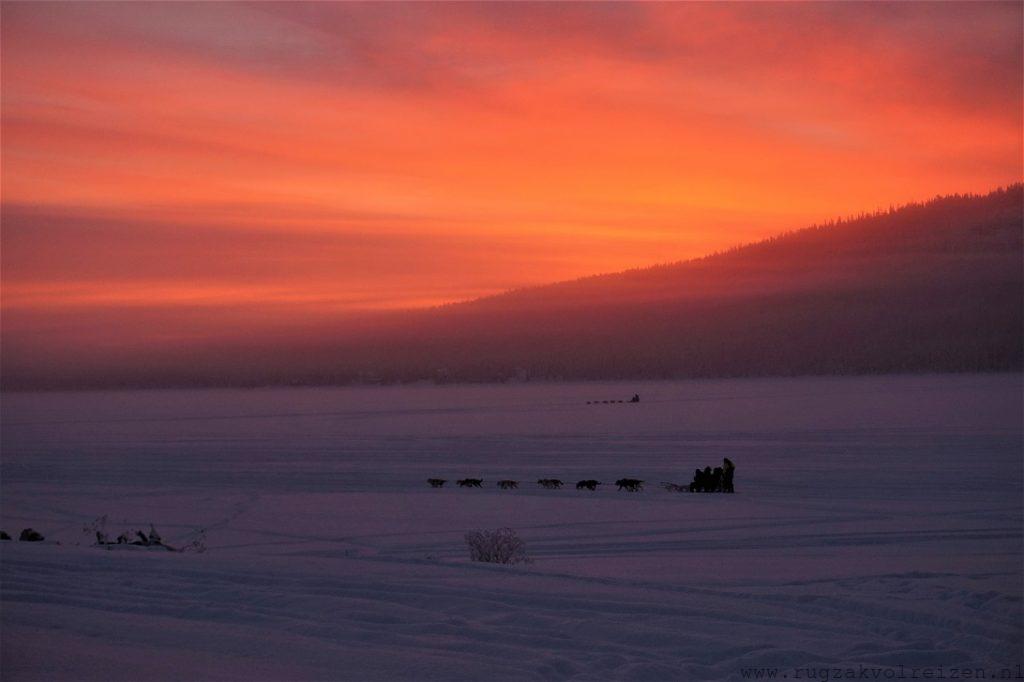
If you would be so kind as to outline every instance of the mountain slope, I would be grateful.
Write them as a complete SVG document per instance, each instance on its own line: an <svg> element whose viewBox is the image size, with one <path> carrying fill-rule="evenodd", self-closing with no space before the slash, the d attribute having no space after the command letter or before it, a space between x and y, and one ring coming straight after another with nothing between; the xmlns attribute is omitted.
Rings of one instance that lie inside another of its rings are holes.
<svg viewBox="0 0 1024 682"><path fill-rule="evenodd" d="M518 374L547 378L610 378L767 375L925 371L1020 370L1022 353L1022 185L981 196L952 196L883 213L799 231L697 260L524 290L414 315L359 342L340 344L345 356L333 367L393 379L439 376L457 380L490 380Z"/></svg>
<svg viewBox="0 0 1024 682"><path fill-rule="evenodd" d="M1023 242L1024 186L1019 184L981 196L953 196L802 230L696 260L554 284L428 310L351 317L314 325L228 331L220 340L154 347L123 346L71 357L48 354L40 343L6 343L3 378L4 388L46 388L197 385L327 384L367 381L491 381L527 377L537 379L606 379L903 372L1018 371L1022 368Z"/></svg>

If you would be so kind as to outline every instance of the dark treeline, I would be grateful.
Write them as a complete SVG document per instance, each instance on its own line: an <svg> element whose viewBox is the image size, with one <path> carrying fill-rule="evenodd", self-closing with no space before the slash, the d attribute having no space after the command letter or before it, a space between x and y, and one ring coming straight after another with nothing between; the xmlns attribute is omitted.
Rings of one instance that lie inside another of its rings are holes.
<svg viewBox="0 0 1024 682"><path fill-rule="evenodd" d="M366 317L276 334L250 335L251 341L226 338L218 343L151 354L140 351L68 369L57 381L32 375L31 366L3 368L6 387L46 387L146 385L228 385L382 383L417 381L497 381L513 379L612 379L1021 370L1024 291L1022 236L1024 189L1020 184L982 196L958 195L804 229L700 259L534 288L429 310Z"/></svg>

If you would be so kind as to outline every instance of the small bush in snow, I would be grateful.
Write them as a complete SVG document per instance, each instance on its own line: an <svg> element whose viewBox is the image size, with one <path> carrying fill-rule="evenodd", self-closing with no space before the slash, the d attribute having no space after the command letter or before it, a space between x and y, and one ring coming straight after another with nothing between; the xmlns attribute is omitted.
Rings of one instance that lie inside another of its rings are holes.
<svg viewBox="0 0 1024 682"><path fill-rule="evenodd" d="M92 544L110 549L121 546L125 547L132 546L161 547L170 551L181 552L194 552L201 553L206 551L206 530L201 528L193 532L190 537L182 540L180 546L177 541L174 546L165 543L160 535L152 524L148 533L130 527L113 540L107 533L108 515L103 515L84 525L82 529ZM122 527L128 526L128 521L124 519Z"/></svg>
<svg viewBox="0 0 1024 682"><path fill-rule="evenodd" d="M529 563L530 559L526 555L524 543L511 528L501 528L493 531L475 531L466 534L465 539L470 551L470 560L475 561L504 564Z"/></svg>

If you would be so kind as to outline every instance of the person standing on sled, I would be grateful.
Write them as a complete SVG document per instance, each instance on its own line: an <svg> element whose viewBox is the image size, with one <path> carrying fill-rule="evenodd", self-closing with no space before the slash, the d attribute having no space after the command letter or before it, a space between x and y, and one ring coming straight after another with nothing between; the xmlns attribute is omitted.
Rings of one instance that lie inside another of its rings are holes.
<svg viewBox="0 0 1024 682"><path fill-rule="evenodd" d="M730 493L734 493L734 486L733 482L735 469L735 464L727 457L723 459L723 467L722 492Z"/></svg>

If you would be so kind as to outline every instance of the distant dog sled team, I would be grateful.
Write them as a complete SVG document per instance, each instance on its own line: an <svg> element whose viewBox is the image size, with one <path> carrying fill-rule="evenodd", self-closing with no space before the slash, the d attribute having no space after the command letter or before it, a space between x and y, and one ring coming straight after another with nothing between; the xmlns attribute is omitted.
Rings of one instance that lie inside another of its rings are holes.
<svg viewBox="0 0 1024 682"><path fill-rule="evenodd" d="M640 398L639 394L635 394L628 400L618 399L604 400L600 400L586 401L586 404L604 404L627 403L640 403Z"/></svg>
<svg viewBox="0 0 1024 682"><path fill-rule="evenodd" d="M735 464L728 458L724 458L722 467L695 469L692 482L688 485L664 482L660 485L666 490L672 492L713 492L734 493ZM128 545L161 548L171 551L184 551L165 543L152 525L148 534L141 531L125 532L113 540L99 530L95 530L96 546ZM645 481L633 478L622 478L614 482L619 491L642 492ZM45 539L43 535L30 528L25 528L17 539L22 542L40 542ZM583 479L575 483L576 491L595 491L603 483L595 479ZM559 479L543 478L535 481L540 488L556 490L563 488L564 482ZM458 486L464 488L483 488L484 478L465 478L456 480ZM496 484L500 490L519 489L519 480L501 479ZM449 480L440 478L428 478L427 483L434 488L443 488ZM0 530L0 540L12 540L9 534Z"/></svg>
<svg viewBox="0 0 1024 682"><path fill-rule="evenodd" d="M662 487L671 492L719 492L734 493L735 464L728 458L724 458L722 466L713 469L709 466L702 469L696 468L693 481L688 485L672 483L661 483ZM619 491L638 492L643 490L644 481L633 478L621 478L614 483ZM596 491L603 482L593 479L585 479L576 482L576 490ZM565 483L559 479L542 478L536 481L537 485L545 489L560 489ZM483 488L483 478L466 478L455 481L459 487L470 488ZM497 481L497 487L502 490L519 489L519 481L507 479ZM427 483L434 488L442 488L449 480L438 478L428 478Z"/></svg>
<svg viewBox="0 0 1024 682"><path fill-rule="evenodd" d="M712 470L710 466L700 469L695 469L694 477L689 486L689 492L718 492L735 493L733 479L734 481L735 464L728 458L723 458L723 467L716 467Z"/></svg>

